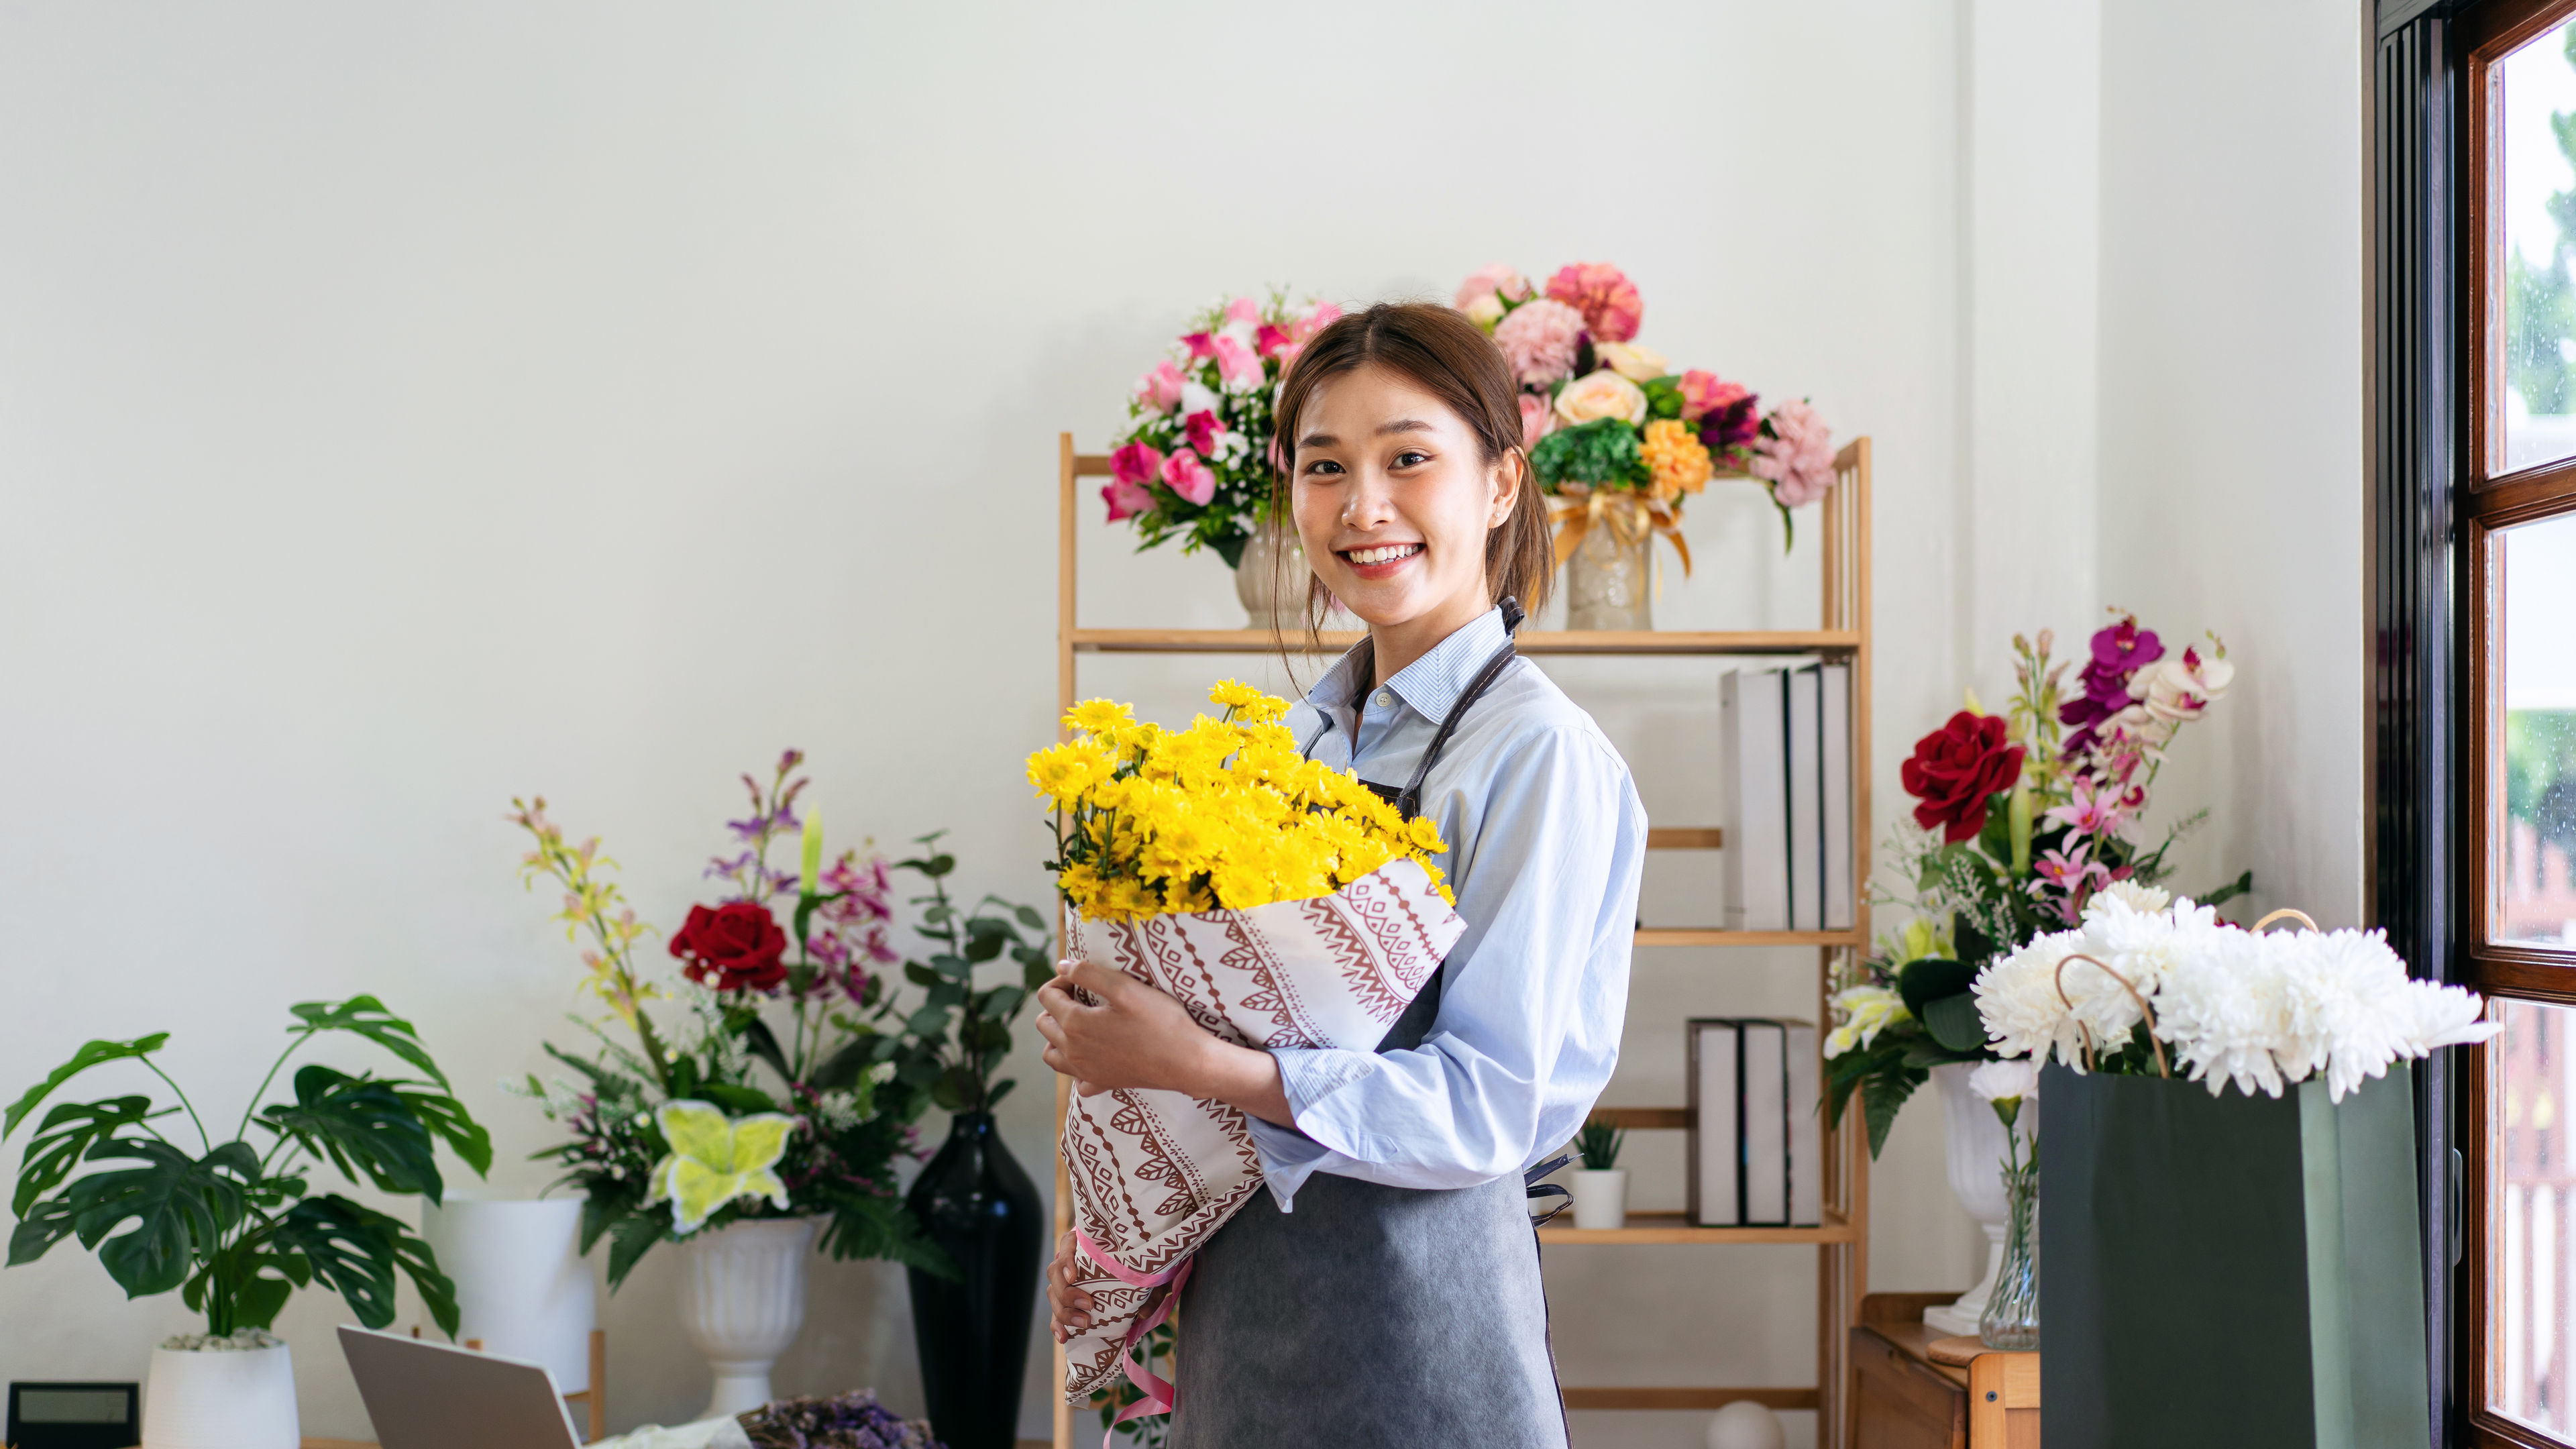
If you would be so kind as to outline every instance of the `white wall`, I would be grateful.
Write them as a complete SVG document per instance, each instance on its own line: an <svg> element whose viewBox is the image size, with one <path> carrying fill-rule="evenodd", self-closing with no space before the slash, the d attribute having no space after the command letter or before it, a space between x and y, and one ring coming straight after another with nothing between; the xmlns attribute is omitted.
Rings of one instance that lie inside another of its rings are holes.
<svg viewBox="0 0 2576 1449"><path fill-rule="evenodd" d="M1999 628L2082 629L2101 596L2206 623L2286 673L2246 684L2201 770L2235 862L2316 873L2311 908L2357 868L2356 820L2332 754L2281 758L2285 741L2358 726L2355 587L2264 584L2252 538L2214 543L2246 478L2172 476L2251 449L2343 517L2322 555L2357 556L2357 283L2278 272L2351 265L2356 220L2229 194L2320 246L2215 261L2190 205L2162 221L2187 257L2141 258L2133 186L2193 195L2183 162L2145 157L2155 78L2235 64L2152 36L2134 6L1764 4L1631 6L1614 27L1559 6L1058 7L594 6L15 5L0 22L0 872L0 1056L30 1080L86 1037L176 1029L171 1065L209 1099L237 1105L288 1002L370 989L412 1014L502 1144L495 1189L534 1189L545 1124L486 1083L542 1065L578 968L516 876L508 797L542 790L572 829L605 834L646 914L668 922L695 896L738 772L803 745L834 826L892 842L947 825L972 888L1040 900L1039 839L1016 759L1051 734L1055 433L1097 448L1184 310L1271 281L1347 301L1446 293L1474 265L1617 259L1644 287L1650 344L1816 406L1878 450L1878 800L1901 809L1894 764L1970 683L1998 698ZM1800 1250L1579 1250L1549 1254L1557 1340L1570 1382L1804 1382L1812 1372L1813 1294ZM0 1376L129 1377L187 1316L172 1298L126 1304L87 1257L0 1271ZM1808 961L1664 950L1641 965L1615 1103L1678 1101L1681 1017L1723 1010L1813 1010ZM1735 484L1692 510L1701 577L1665 593L1664 623L1793 626L1813 618L1813 544L1785 561L1759 498ZM1875 1179L1874 1286L1962 1286L1979 1246L1942 1180L1938 1107L1909 1110ZM2228 91L2190 135L2275 116L2291 163L2357 175L2350 24L2269 23L2297 89ZM899 1274L827 1266L786 1388L876 1385L900 1408L920 1402ZM2206 400L2149 441L2130 351L2184 372L2197 260L2236 283L2223 323L2297 374L2284 412ZM1560 671L1628 752L1658 819L1707 820L1701 725L1659 679L1607 664ZM706 1372L671 1325L676 1277L663 1251L610 1304L613 1421L670 1420L699 1403ZM1097 623L1231 623L1226 577L1212 560L1145 555L1086 531L1084 609ZM328 1331L345 1310L311 1293L287 1309L309 1432L365 1431ZM1211 665L1107 661L1085 684L1176 710ZM1584 1445L1695 1445L1700 1415L1585 1414ZM1024 1162L1046 1161L1044 1069L1025 1053L1005 1129ZM1678 1145L1639 1141L1640 1194L1678 1199ZM1690 920L1697 878L1659 862L1648 919ZM2147 486L2208 490L2158 524L2121 500ZM1045 1424L1042 1354L1023 1424Z"/></svg>

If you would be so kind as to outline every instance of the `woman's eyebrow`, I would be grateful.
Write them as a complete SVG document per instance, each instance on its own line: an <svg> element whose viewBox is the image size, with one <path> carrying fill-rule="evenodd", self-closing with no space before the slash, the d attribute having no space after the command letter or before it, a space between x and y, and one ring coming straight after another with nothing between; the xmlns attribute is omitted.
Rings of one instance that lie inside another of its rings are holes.
<svg viewBox="0 0 2576 1449"><path fill-rule="evenodd" d="M1377 429L1378 436L1412 432L1431 432L1436 430L1433 424L1425 421L1410 419L1397 419L1382 425Z"/></svg>
<svg viewBox="0 0 2576 1449"><path fill-rule="evenodd" d="M1300 439L1298 444L1300 448L1332 446L1338 444L1338 439L1332 435L1320 433L1311 433Z"/></svg>

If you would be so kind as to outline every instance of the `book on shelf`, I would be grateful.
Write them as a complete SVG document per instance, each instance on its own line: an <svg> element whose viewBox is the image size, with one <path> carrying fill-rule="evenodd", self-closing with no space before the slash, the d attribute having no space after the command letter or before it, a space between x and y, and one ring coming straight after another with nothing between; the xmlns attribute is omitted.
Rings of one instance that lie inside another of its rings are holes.
<svg viewBox="0 0 2576 1449"><path fill-rule="evenodd" d="M1855 924L1852 832L1851 667L1843 662L1794 667L1737 669L1720 677L1718 759L1728 797L1721 813L1724 927L1737 931L1848 930Z"/></svg>
<svg viewBox="0 0 2576 1449"><path fill-rule="evenodd" d="M1688 1220L1708 1227L1820 1226L1823 1164L1815 1029L1810 1022L1767 1018L1696 1018L1687 1022L1689 1122Z"/></svg>

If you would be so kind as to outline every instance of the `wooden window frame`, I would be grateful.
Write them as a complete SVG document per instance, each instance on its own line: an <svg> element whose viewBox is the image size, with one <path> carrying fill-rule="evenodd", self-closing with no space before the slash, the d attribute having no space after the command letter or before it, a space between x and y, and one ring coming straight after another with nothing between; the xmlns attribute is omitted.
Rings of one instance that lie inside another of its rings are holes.
<svg viewBox="0 0 2576 1449"><path fill-rule="evenodd" d="M2496 941L2504 830L2503 698L2500 657L2504 578L2497 562L2498 536L2507 528L2576 513L2576 457L2502 473L2506 298L2500 284L2507 243L2502 222L2502 95L2497 72L2503 58L2576 16L2576 0L2491 0L2460 15L2455 35L2462 133L2458 228L2462 448L2450 507L2455 534L2454 640L2458 789L2448 792L2456 832L2448 915L2456 979L2489 996L2576 1007L2576 950ZM2455 1383L2450 1417L2464 1443L2520 1449L2565 1449L2575 1443L2493 1412L2498 1367L2489 1345L2493 1047L2450 1053L2451 1133L2459 1148L2460 1204L2455 1225L2460 1245L2452 1280Z"/></svg>

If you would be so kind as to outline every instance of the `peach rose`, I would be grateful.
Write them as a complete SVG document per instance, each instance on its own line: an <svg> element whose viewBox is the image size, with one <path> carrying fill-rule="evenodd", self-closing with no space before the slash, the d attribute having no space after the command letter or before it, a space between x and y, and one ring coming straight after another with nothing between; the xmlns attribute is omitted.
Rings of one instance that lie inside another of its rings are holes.
<svg viewBox="0 0 2576 1449"><path fill-rule="evenodd" d="M1634 382L1614 371L1605 368L1567 384L1555 397L1555 410L1562 423L1576 425L1602 418L1621 418L1633 424L1642 424L1646 419L1648 404L1642 389Z"/></svg>

